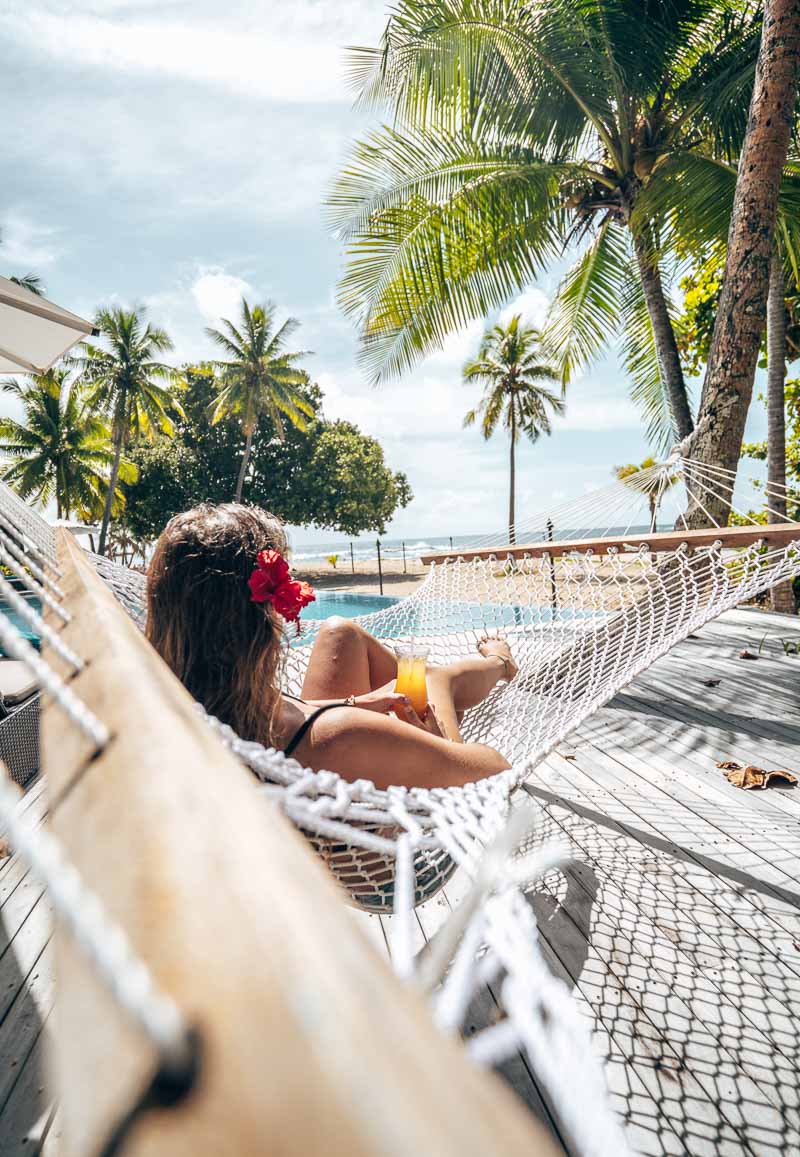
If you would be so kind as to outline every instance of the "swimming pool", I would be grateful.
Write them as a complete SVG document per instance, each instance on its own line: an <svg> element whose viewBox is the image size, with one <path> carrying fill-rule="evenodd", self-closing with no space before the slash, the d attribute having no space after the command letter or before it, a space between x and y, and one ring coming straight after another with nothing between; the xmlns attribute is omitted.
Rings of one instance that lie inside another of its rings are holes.
<svg viewBox="0 0 800 1157"><path fill-rule="evenodd" d="M398 598L378 595L323 590L316 592L316 600L301 611L301 620L321 620L337 615L350 618L366 615L383 610L399 602Z"/></svg>
<svg viewBox="0 0 800 1157"><path fill-rule="evenodd" d="M15 610L2 600L0 600L0 613L34 646L38 649L40 641L38 636L18 614ZM34 610L40 611L41 607L39 600L34 597L25 595L26 599ZM8 657L1 647L0 648L0 657Z"/></svg>
<svg viewBox="0 0 800 1157"><path fill-rule="evenodd" d="M387 639L410 636L421 638L470 631L481 632L485 630L538 627L548 623L602 617L602 613L583 608L555 608L530 604L502 603L495 604L457 601L428 600L424 603L414 603L381 623L379 635ZM315 602L303 609L301 619L308 622L320 621L335 615L351 618L367 615L387 609L403 601L399 598L341 591L317 591Z"/></svg>

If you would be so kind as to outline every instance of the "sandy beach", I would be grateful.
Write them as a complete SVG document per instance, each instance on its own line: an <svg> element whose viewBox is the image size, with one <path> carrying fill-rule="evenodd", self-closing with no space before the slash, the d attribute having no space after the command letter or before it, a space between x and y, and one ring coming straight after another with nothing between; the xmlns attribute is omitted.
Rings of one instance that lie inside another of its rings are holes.
<svg viewBox="0 0 800 1157"><path fill-rule="evenodd" d="M296 574L298 578L308 581L316 588L330 590L334 589L343 591L350 590L365 594L380 594L380 586L377 562L356 562L354 572L348 562L346 566L341 564L335 569L328 564L315 567L297 568ZM428 568L423 566L418 559L408 559L407 569L404 573L402 561L391 559L383 563L383 593L388 596L401 597L411 594L424 578Z"/></svg>

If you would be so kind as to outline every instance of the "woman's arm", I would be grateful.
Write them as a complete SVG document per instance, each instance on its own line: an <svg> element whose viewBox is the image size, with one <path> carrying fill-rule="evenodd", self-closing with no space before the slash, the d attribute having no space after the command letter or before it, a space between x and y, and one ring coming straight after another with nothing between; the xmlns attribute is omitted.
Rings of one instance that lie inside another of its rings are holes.
<svg viewBox="0 0 800 1157"><path fill-rule="evenodd" d="M418 727L410 727L394 717L350 707L326 712L315 721L298 757L314 770L332 770L349 780L364 778L372 781L381 789L395 784L410 787L443 787L458 786L484 778L509 768L509 763L494 748L474 743L453 743Z"/></svg>

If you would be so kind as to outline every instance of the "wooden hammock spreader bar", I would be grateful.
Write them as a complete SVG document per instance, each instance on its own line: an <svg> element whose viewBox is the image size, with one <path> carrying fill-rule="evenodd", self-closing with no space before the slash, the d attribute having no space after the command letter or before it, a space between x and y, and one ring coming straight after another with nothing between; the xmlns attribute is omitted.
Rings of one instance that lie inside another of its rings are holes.
<svg viewBox="0 0 800 1157"><path fill-rule="evenodd" d="M284 1157L434 1154L438 1157L554 1157L551 1138L498 1079L471 1063L458 1043L438 1034L420 997L401 984L355 925L332 878L289 822L257 794L250 776L196 715L192 700L148 645L97 575L69 532L58 531L58 554L71 622L50 621L88 665L69 684L111 730L111 741L95 756L53 703L43 709L43 764L48 780L52 828L68 855L201 1037L201 1068L196 1089L176 1107L146 1113L136 1121L125 1147L125 1157L195 1157L273 1153ZM131 1026L64 931L57 930L57 990L51 1064L62 1123L62 1157L91 1156L138 1095L156 1063L150 1046ZM57 655L46 656L61 671Z"/></svg>
<svg viewBox="0 0 800 1157"><path fill-rule="evenodd" d="M777 548L794 541L800 542L800 524L793 523L662 532L642 535L638 534L587 539L539 541L522 545L515 544L470 550L431 553L420 557L424 565L436 562L454 561L460 558L466 561L494 557L500 559L564 555L571 551L586 552L590 550L595 554L606 554L612 547L620 550L645 546L654 553L675 551L683 543L693 548L707 546L719 541L725 547L745 547L762 540Z"/></svg>

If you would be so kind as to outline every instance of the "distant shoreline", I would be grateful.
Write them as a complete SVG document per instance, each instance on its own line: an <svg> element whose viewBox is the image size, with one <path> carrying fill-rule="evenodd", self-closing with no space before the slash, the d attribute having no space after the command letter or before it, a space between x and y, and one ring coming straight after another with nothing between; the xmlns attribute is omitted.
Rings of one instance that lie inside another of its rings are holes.
<svg viewBox="0 0 800 1157"><path fill-rule="evenodd" d="M295 564L294 571L297 577L309 582L318 590L330 590L355 591L365 594L380 594L380 586L377 561L356 561L353 574L349 557L339 559L336 569L327 564L304 565L299 561ZM392 558L383 562L383 593L388 596L401 597L411 594L425 577L428 568L422 566L418 558L407 559L407 568L404 573L402 561Z"/></svg>

